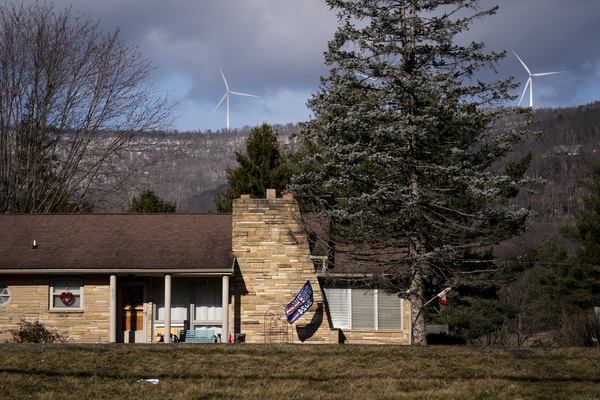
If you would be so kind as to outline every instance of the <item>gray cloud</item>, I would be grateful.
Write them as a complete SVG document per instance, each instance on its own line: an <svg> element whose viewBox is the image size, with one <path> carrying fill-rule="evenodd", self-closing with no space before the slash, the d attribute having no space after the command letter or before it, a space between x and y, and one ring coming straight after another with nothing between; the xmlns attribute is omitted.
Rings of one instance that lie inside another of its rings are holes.
<svg viewBox="0 0 600 400"><path fill-rule="evenodd" d="M224 70L231 90L258 95L259 99L231 98L231 127L256 124L266 121L272 123L298 122L308 118L309 112L304 105L310 94L318 89L318 76L328 72L321 56L335 30L337 19L322 0L291 1L287 0L176 0L167 2L160 0L79 0L72 8L101 22L102 29L108 31L119 27L126 42L138 44L144 55L159 66L151 78L161 87L173 92L173 98L179 100L179 129L217 129L225 127L225 106L210 116L225 90L218 67ZM596 21L600 11L600 0L502 0L498 14L476 23L460 40L484 41L488 50L514 49L534 72L566 70L566 74L537 78L534 89L534 104L539 107L567 107L597 100L600 87L600 25ZM510 50L505 60L500 64L498 78L512 75L524 84L528 75ZM55 0L55 7L60 8L70 5L70 0ZM484 9L495 5L495 0L481 0Z"/></svg>

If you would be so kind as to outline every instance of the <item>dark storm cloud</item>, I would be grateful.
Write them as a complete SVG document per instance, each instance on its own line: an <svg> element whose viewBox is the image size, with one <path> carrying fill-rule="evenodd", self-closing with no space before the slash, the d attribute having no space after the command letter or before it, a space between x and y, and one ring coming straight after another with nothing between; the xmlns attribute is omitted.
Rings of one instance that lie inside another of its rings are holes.
<svg viewBox="0 0 600 400"><path fill-rule="evenodd" d="M236 128L248 124L297 122L308 118L309 112L304 105L310 94L318 89L318 77L328 71L323 62L322 54L336 27L337 20L322 0L175 0L167 2L163 0L78 0L72 8L101 22L102 30L109 31L118 27L127 42L139 45L145 57L151 59L158 67L152 77L159 86L173 92L173 98L179 100L180 129L219 129L225 126L225 104L211 116L212 111L226 91L218 67L223 69L231 90L258 95L259 99L231 97L231 125ZM600 87L600 25L596 22L600 11L600 0L481 0L481 8L489 8L500 2L498 14L475 23L460 39L485 42L488 50L509 50L506 59L500 64L498 78L514 75L522 84L519 95L527 79L527 73L510 50L514 49L534 73L566 70L565 74L534 78L534 106L539 107L564 107L596 101ZM70 4L69 0L55 0L55 6L60 9Z"/></svg>
<svg viewBox="0 0 600 400"><path fill-rule="evenodd" d="M498 14L475 25L471 31L472 39L484 41L488 50L508 49L507 58L501 63L499 76L515 75L515 80L521 82L520 95L529 76L511 50L515 50L533 73L565 71L563 74L534 78L534 107L563 107L577 105L599 100L598 91L600 87L600 43L596 38L600 37L600 25L597 20L600 13L600 0L501 0ZM489 8L497 2L486 0L480 4ZM528 105L524 98L523 105Z"/></svg>

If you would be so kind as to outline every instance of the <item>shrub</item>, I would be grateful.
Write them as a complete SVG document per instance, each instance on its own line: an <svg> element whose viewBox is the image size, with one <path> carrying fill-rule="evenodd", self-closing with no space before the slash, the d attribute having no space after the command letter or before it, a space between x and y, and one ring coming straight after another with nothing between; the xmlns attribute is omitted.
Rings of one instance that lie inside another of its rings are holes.
<svg viewBox="0 0 600 400"><path fill-rule="evenodd" d="M434 323L448 324L452 335L464 339L468 344L495 345L502 345L506 344L506 332L505 325L507 321L515 317L518 312L518 308L508 305L492 301L482 301L466 302L456 307L446 308L435 318Z"/></svg>
<svg viewBox="0 0 600 400"><path fill-rule="evenodd" d="M52 331L48 329L39 321L29 322L21 319L18 330L9 330L12 336L12 341L18 343L62 343L66 342L67 338L56 331Z"/></svg>
<svg viewBox="0 0 600 400"><path fill-rule="evenodd" d="M558 345L565 346L572 346L595 347L599 345L600 335L600 316L591 311L568 316L564 314L556 330L554 339Z"/></svg>

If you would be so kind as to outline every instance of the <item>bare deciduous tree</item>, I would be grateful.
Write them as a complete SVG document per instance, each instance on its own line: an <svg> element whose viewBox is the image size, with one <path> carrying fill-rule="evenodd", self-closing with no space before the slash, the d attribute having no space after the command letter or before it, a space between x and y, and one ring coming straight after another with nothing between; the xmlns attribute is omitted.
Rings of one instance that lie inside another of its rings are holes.
<svg viewBox="0 0 600 400"><path fill-rule="evenodd" d="M143 157L125 158L125 154L140 154L145 142L135 138L141 132L168 128L172 122L172 107L166 94L145 82L153 68L150 62L142 56L137 46L127 45L119 36L119 30L103 34L96 22L67 8L58 12L53 5L38 3L29 6L4 3L0 10L0 212L45 212L80 211L100 204L121 188L144 165L151 161Z"/></svg>

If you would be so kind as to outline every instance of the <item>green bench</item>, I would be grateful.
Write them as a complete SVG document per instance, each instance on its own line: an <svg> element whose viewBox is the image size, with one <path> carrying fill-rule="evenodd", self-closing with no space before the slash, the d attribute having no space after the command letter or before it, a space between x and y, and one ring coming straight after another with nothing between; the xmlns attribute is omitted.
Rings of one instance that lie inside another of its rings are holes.
<svg viewBox="0 0 600 400"><path fill-rule="evenodd" d="M214 330L178 330L178 335L177 342L184 343L220 343L221 341L219 336L214 334Z"/></svg>

